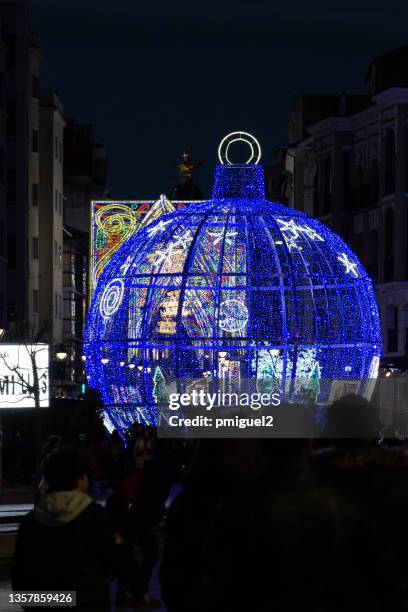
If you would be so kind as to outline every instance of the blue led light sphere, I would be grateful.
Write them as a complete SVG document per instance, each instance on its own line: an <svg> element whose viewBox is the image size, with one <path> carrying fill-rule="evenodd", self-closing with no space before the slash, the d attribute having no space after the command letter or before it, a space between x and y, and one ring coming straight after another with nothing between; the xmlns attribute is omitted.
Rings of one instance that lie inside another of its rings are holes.
<svg viewBox="0 0 408 612"><path fill-rule="evenodd" d="M136 421L156 424L157 397L162 384L175 378L201 379L215 377L236 379L270 377L282 381L300 378L361 379L376 378L381 346L379 319L371 280L355 255L340 237L316 220L265 198L263 168L259 165L221 165L217 165L211 201L196 204L162 217L130 238L113 257L101 276L94 294L88 317L84 345L89 383L101 392L108 427L123 430Z"/></svg>

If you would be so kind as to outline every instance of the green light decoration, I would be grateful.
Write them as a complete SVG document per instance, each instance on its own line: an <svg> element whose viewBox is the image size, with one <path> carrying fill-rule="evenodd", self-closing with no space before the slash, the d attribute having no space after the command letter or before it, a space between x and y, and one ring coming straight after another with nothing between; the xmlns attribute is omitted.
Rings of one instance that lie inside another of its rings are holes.
<svg viewBox="0 0 408 612"><path fill-rule="evenodd" d="M155 402L159 404L162 401L167 397L166 392L166 381L164 376L159 366L157 366L154 373L153 378L154 387L152 392Z"/></svg>

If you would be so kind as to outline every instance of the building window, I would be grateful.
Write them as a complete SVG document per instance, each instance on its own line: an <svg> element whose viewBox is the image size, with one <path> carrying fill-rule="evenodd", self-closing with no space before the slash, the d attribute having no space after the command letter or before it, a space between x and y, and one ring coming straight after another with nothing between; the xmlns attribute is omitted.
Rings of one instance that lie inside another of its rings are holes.
<svg viewBox="0 0 408 612"><path fill-rule="evenodd" d="M363 188L363 178L364 180L363 174L364 174L363 170L363 166L360 162L355 168L354 178L355 180L355 194L354 199L353 206L355 210L359 210L362 206Z"/></svg>
<svg viewBox="0 0 408 612"><path fill-rule="evenodd" d="M32 183L32 206L38 207L39 188L39 185L36 183Z"/></svg>
<svg viewBox="0 0 408 612"><path fill-rule="evenodd" d="M32 238L32 255L33 259L38 260L39 256L39 242L38 237L34 236Z"/></svg>
<svg viewBox="0 0 408 612"><path fill-rule="evenodd" d="M343 156L343 192L344 206L344 210L347 211L353 210L353 197L351 181L351 163L352 165L351 155L350 151L344 151Z"/></svg>
<svg viewBox="0 0 408 612"><path fill-rule="evenodd" d="M392 305L388 305L386 312L387 336L387 348L388 352L398 352L398 308Z"/></svg>
<svg viewBox="0 0 408 612"><path fill-rule="evenodd" d="M39 80L38 76L34 75L32 75L32 97L36 99L39 99Z"/></svg>
<svg viewBox="0 0 408 612"><path fill-rule="evenodd" d="M7 138L14 138L16 135L16 103L12 101L7 103Z"/></svg>
<svg viewBox="0 0 408 612"><path fill-rule="evenodd" d="M6 60L6 64L8 68L12 68L16 63L16 33L7 33L6 38L7 51Z"/></svg>
<svg viewBox="0 0 408 612"><path fill-rule="evenodd" d="M7 173L7 205L15 205L16 201L16 170L13 168L8 168Z"/></svg>
<svg viewBox="0 0 408 612"><path fill-rule="evenodd" d="M331 209L332 199L332 165L331 158L327 157L325 161L324 170L324 186L323 209L324 214L330 213Z"/></svg>
<svg viewBox="0 0 408 612"><path fill-rule="evenodd" d="M404 343L404 353L407 354L408 352L408 304L405 304L403 308L402 315L403 313L403 326L401 327L405 326Z"/></svg>
<svg viewBox="0 0 408 612"><path fill-rule="evenodd" d="M0 147L0 183L4 183L6 178L5 165L5 153L4 148Z"/></svg>
<svg viewBox="0 0 408 612"><path fill-rule="evenodd" d="M4 256L4 245L5 247L4 240L4 228L5 226L4 221L1 220L0 223L0 256Z"/></svg>
<svg viewBox="0 0 408 612"><path fill-rule="evenodd" d="M373 281L377 283L378 277L378 228L370 231L369 237L370 251L370 258L369 273Z"/></svg>
<svg viewBox="0 0 408 612"><path fill-rule="evenodd" d="M316 167L316 170L314 175L313 184L313 216L318 218L319 214L319 174L318 167Z"/></svg>
<svg viewBox="0 0 408 612"><path fill-rule="evenodd" d="M370 205L373 206L377 206L379 202L379 168L378 159L373 159L371 163L370 170L370 192L371 190Z"/></svg>
<svg viewBox="0 0 408 612"><path fill-rule="evenodd" d="M54 242L54 267L58 267L58 243L55 239Z"/></svg>
<svg viewBox="0 0 408 612"><path fill-rule="evenodd" d="M385 152L384 177L384 195L389 195L395 192L395 136L393 130L388 130L385 136L385 142L384 146Z"/></svg>
<svg viewBox="0 0 408 612"><path fill-rule="evenodd" d="M394 271L394 236L395 232L394 229L394 212L391 207L386 210L385 215L384 223L385 227L384 233L385 239L384 262L384 282L388 282L393 279Z"/></svg>
<svg viewBox="0 0 408 612"><path fill-rule="evenodd" d="M13 322L16 321L17 312L17 308L16 304L12 302L13 303L8 303L7 308L7 318L9 322Z"/></svg>
<svg viewBox="0 0 408 612"><path fill-rule="evenodd" d="M405 162L405 191L408 192L408 160L406 157ZM405 150L407 150L408 146L408 124L406 124L405 131Z"/></svg>
<svg viewBox="0 0 408 612"><path fill-rule="evenodd" d="M361 212L360 214L354 216L354 233L357 235L362 234L364 231L364 216Z"/></svg>
<svg viewBox="0 0 408 612"><path fill-rule="evenodd" d="M368 216L369 226L369 230L377 230L379 227L379 210L377 207L376 209L370 210Z"/></svg>
<svg viewBox="0 0 408 612"><path fill-rule="evenodd" d="M32 310L34 314L38 314L39 310L39 294L38 290L34 289L33 291L32 289Z"/></svg>
<svg viewBox="0 0 408 612"><path fill-rule="evenodd" d="M348 222L344 222L343 225L341 235L345 242L349 242L350 238L350 225Z"/></svg>
<svg viewBox="0 0 408 612"><path fill-rule="evenodd" d="M56 291L54 294L54 315L56 319L60 319L61 317L60 311L61 313L60 306L60 296Z"/></svg>
<svg viewBox="0 0 408 612"><path fill-rule="evenodd" d="M8 236L7 241L7 265L8 269L15 269L16 267L16 237L14 236Z"/></svg>
<svg viewBox="0 0 408 612"><path fill-rule="evenodd" d="M406 261L405 263L406 267L405 276L405 280L407 280L408 278L408 248L406 248L405 251L405 257ZM406 235L408 235L407 233L408 231L408 215L406 215ZM408 324L408 316L407 318L407 326Z"/></svg>
<svg viewBox="0 0 408 612"><path fill-rule="evenodd" d="M38 153L39 149L39 134L38 129L33 129L32 132L32 152L37 153Z"/></svg>

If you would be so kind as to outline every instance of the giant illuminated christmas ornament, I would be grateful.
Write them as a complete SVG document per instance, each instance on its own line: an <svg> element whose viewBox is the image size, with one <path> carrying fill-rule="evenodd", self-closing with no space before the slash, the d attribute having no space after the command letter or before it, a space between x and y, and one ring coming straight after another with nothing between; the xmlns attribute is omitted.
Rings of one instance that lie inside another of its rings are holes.
<svg viewBox="0 0 408 612"><path fill-rule="evenodd" d="M211 200L164 215L129 238L112 257L99 279L89 313L84 346L89 383L100 391L105 407L105 424L123 430L136 421L156 424L158 398L171 379L258 379L270 387L279 382L308 379L311 393L318 396L320 378L363 381L377 376L381 344L378 314L371 280L355 255L339 237L318 221L301 213L265 199L263 168L259 165L260 147L252 136L238 131L221 142ZM245 140L251 149L247 164L231 164L229 147L236 140Z"/></svg>

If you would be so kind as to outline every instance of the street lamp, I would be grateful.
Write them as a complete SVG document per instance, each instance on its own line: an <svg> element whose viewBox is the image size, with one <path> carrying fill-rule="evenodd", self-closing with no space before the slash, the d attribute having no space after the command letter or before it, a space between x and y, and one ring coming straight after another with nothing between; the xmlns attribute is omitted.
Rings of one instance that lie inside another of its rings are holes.
<svg viewBox="0 0 408 612"><path fill-rule="evenodd" d="M63 344L58 345L58 346L55 354L58 361L64 361L67 357L68 354Z"/></svg>
<svg viewBox="0 0 408 612"><path fill-rule="evenodd" d="M58 362L61 364L58 369L59 370L60 386L60 393L59 397L63 397L63 381L65 374L65 372L63 372L63 367L62 365L68 357L68 353L64 345L61 342L56 348L55 352L55 356Z"/></svg>

